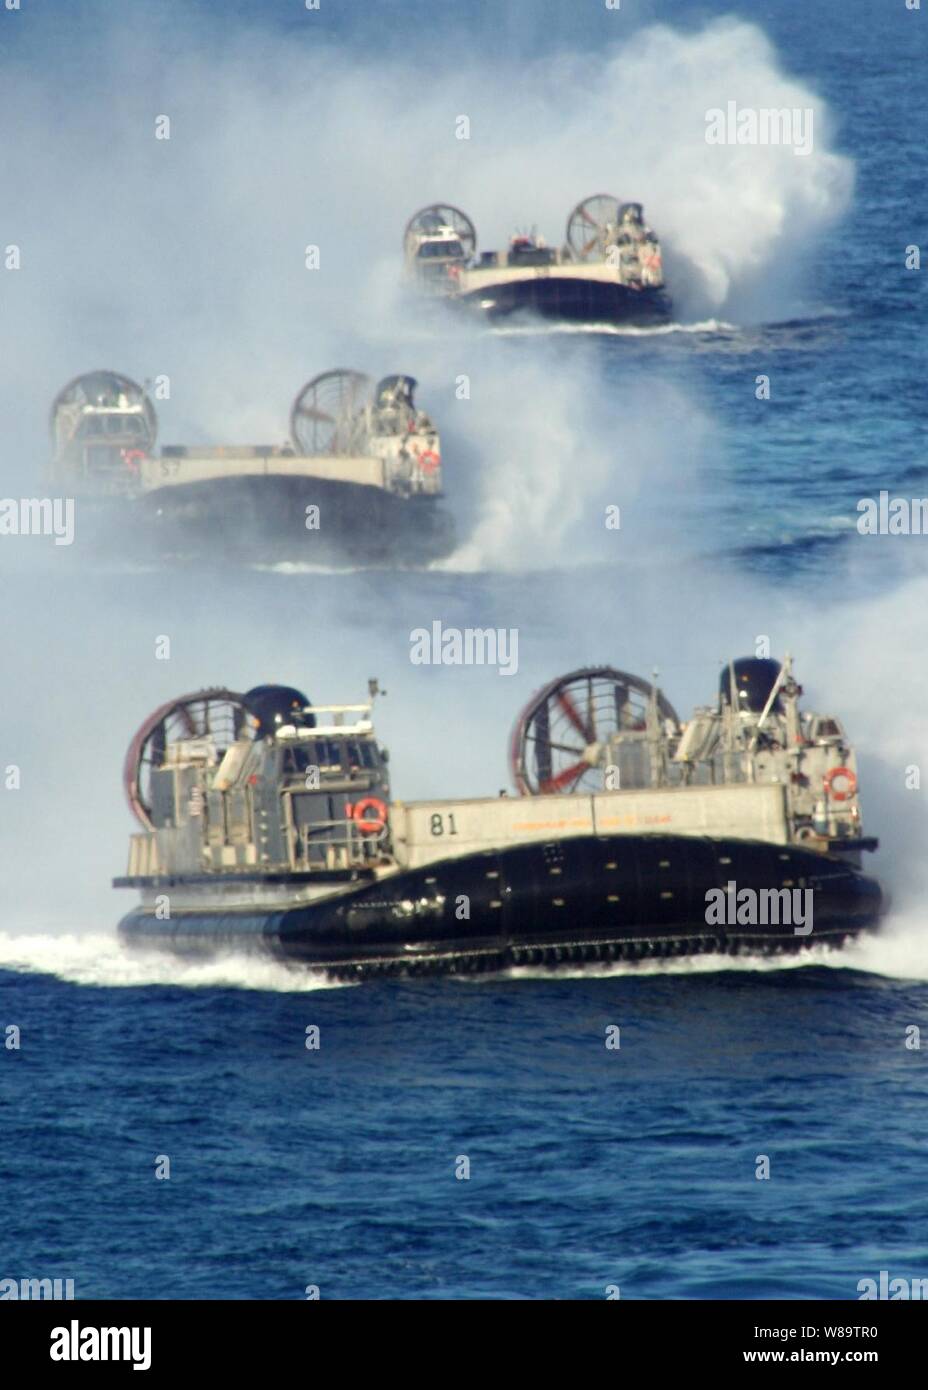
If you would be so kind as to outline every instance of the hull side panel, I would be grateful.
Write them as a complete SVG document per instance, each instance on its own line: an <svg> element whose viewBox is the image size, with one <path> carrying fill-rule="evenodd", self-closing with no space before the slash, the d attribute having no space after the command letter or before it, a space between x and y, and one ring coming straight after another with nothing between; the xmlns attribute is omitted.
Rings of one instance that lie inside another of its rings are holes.
<svg viewBox="0 0 928 1390"><path fill-rule="evenodd" d="M245 476L166 486L133 499L79 500L78 517L91 523L112 549L130 548L133 555L211 555L228 559L284 559L294 562L422 565L451 553L456 540L451 516L438 499L422 497L404 498L372 486L319 478ZM308 506L318 507L318 525L307 526Z"/></svg>
<svg viewBox="0 0 928 1390"><path fill-rule="evenodd" d="M263 952L307 966L351 974L379 968L418 969L498 968L533 960L636 958L716 951L795 951L825 942L838 943L877 924L882 906L879 885L843 861L798 849L746 841L709 841L692 837L645 835L616 837L591 836L477 854L395 874L351 892L279 909L256 910L254 905L180 908L166 921L156 920L153 904L134 909L119 926L125 942L200 954L230 949ZM796 930L792 920L707 922L706 894L731 882L740 889L811 891L812 931Z"/></svg>
<svg viewBox="0 0 928 1390"><path fill-rule="evenodd" d="M625 286L590 280L560 278L553 275L536 279L501 282L460 295L455 302L485 313L490 319L498 319L522 312L567 322L648 324L666 322L670 317L671 305L665 291L652 289L633 290Z"/></svg>

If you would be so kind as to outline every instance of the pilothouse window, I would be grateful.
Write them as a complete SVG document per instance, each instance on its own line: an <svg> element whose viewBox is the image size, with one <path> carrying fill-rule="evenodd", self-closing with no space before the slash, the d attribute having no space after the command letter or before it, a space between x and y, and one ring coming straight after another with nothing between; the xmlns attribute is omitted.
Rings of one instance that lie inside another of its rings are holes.
<svg viewBox="0 0 928 1390"><path fill-rule="evenodd" d="M362 768L370 769L376 766L373 747L369 742L357 741L349 741L344 745L349 768Z"/></svg>
<svg viewBox="0 0 928 1390"><path fill-rule="evenodd" d="M379 766L375 745L367 740L336 740L316 738L285 749L283 760L283 773L303 776L310 768L318 768L321 773L335 773L348 772L353 768L375 769Z"/></svg>
<svg viewBox="0 0 928 1390"><path fill-rule="evenodd" d="M421 259L441 258L458 259L463 259L465 254L463 246L459 241L450 239L438 241L424 242L420 247L416 256Z"/></svg>
<svg viewBox="0 0 928 1390"><path fill-rule="evenodd" d="M316 738L294 747L290 747L285 750L283 766L285 772L301 774L316 766L322 772L340 772L342 768L341 747L338 741Z"/></svg>
<svg viewBox="0 0 928 1390"><path fill-rule="evenodd" d="M82 420L77 436L81 438L108 436L123 436L140 437L144 432L144 423L142 417L137 415L89 415Z"/></svg>

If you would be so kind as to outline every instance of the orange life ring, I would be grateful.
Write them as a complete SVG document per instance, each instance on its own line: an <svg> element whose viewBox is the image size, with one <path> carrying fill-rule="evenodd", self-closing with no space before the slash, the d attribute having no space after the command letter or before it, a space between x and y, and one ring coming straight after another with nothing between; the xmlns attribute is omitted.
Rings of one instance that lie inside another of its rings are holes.
<svg viewBox="0 0 928 1390"><path fill-rule="evenodd" d="M139 461L145 459L146 456L143 450L137 449L123 449L121 452L123 460L130 471L139 472Z"/></svg>
<svg viewBox="0 0 928 1390"><path fill-rule="evenodd" d="M380 834L385 828L387 823L388 811L386 804L378 798L372 797L367 797L355 804L350 813L362 835ZM373 819L365 819L365 812L372 809L375 814Z"/></svg>
<svg viewBox="0 0 928 1390"><path fill-rule="evenodd" d="M854 795L857 789L857 779L853 771L842 765L829 770L824 779L825 790L832 799L838 802L844 802ZM847 784L846 791L835 791L833 785L838 778L846 780Z"/></svg>
<svg viewBox="0 0 928 1390"><path fill-rule="evenodd" d="M440 456L436 451L428 450L417 455L418 463L424 473L433 473L440 467Z"/></svg>

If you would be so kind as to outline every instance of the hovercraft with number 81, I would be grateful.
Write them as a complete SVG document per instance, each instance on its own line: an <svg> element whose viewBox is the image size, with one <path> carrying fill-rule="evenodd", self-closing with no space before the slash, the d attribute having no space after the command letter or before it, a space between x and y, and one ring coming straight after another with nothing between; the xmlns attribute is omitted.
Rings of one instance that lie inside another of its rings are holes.
<svg viewBox="0 0 928 1390"><path fill-rule="evenodd" d="M553 681L534 696L516 723L510 753L516 796L405 803L391 799L387 751L377 742L371 717L376 681L365 704L315 706L291 686L259 686L244 694L217 687L169 701L146 719L130 746L124 771L128 801L142 828L131 837L128 872L114 886L140 888L142 901L119 924L124 943L200 956L224 950L258 951L348 980L393 973L455 973L705 954L769 954L842 943L877 924L884 904L878 882L861 871L861 855L878 843L863 835L855 758L841 723L833 716L802 712L790 664L747 657L722 670L718 701L682 723L657 687L611 667L585 668Z"/></svg>

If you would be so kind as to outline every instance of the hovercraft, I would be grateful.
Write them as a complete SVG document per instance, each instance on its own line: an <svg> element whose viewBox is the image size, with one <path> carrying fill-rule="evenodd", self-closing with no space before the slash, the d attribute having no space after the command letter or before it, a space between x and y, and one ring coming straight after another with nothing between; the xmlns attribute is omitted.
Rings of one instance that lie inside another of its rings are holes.
<svg viewBox="0 0 928 1390"><path fill-rule="evenodd" d="M642 679L608 667L583 669L552 682L536 695L517 721L510 754L517 796L408 803L391 799L387 754L374 735L372 704L315 706L293 687L263 686L242 694L217 687L171 701L157 709L136 733L126 760L126 792L142 829L131 837L128 872L114 886L141 889L141 901L119 924L124 943L198 956L224 950L257 951L350 980L383 973L465 973L513 967L725 953L774 954L842 943L877 924L883 904L879 884L861 871L861 855L878 843L863 835L855 756L838 718L801 711L790 663L748 658L730 663L722 672L718 701L682 724L661 691Z"/></svg>
<svg viewBox="0 0 928 1390"><path fill-rule="evenodd" d="M496 321L522 312L560 321L612 324L648 325L667 321L671 308L664 281L661 248L657 236L645 222L641 203L622 202L610 194L596 194L577 205L568 217L564 246L550 247L535 231L514 234L506 251L478 250L475 226L465 212L449 204L432 204L413 214L404 231L404 254L407 278L420 293L454 302Z"/></svg>
<svg viewBox="0 0 928 1390"><path fill-rule="evenodd" d="M134 551L149 549L160 555L218 553L253 558L284 558L315 563L426 564L452 551L455 536L449 515L442 508L441 448L438 431L428 414L415 405L416 379L405 375L386 376L376 385L359 371L335 370L316 376L301 389L291 408L289 441L278 445L167 446L156 452L157 416L148 392L127 377L109 371L91 372L73 380L55 397L50 416L52 455L47 481L54 491L75 497L82 513L104 517L111 537L130 536Z"/></svg>

